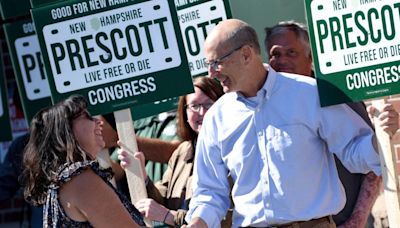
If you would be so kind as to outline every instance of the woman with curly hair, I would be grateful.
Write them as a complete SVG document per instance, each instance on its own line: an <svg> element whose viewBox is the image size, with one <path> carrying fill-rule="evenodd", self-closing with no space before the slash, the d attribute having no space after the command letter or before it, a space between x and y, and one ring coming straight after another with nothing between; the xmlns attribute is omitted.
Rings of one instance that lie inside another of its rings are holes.
<svg viewBox="0 0 400 228"><path fill-rule="evenodd" d="M25 150L23 161L24 165L22 176L22 181L25 187L24 192L25 199L35 205L43 205L43 227L135 227L144 226L143 219L138 210L122 195L117 192L109 181L113 175L110 169L103 170L95 160L96 155L105 145L102 134L103 122L90 116L87 110L87 104L83 97L75 95L51 107L39 111L32 120L30 130L30 138Z"/></svg>

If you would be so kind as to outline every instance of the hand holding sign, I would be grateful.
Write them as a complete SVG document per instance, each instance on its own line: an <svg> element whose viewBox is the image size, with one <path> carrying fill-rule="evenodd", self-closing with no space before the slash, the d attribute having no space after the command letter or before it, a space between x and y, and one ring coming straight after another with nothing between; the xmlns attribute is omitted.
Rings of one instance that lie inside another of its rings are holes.
<svg viewBox="0 0 400 228"><path fill-rule="evenodd" d="M397 111L395 110L393 105L389 103L385 103L378 111L378 107L370 106L367 107L367 110L370 116L370 119L374 121L372 122L379 127L384 131L391 137L396 133L399 128L399 115Z"/></svg>
<svg viewBox="0 0 400 228"><path fill-rule="evenodd" d="M313 51L313 57L317 79L321 105L325 106L334 104L351 102L399 93L400 69L399 53L400 23L400 3L394 0L386 1L348 1L334 0L330 1L314 0L306 0L306 9L310 33L310 40ZM400 209L399 184L395 167L396 162L394 159L393 146L390 141L390 137L398 127L398 115L391 106L378 105L377 103L386 103L381 99L380 101L373 101L373 106L385 111L378 117L374 118L376 133L380 151L382 174L385 186L385 196L388 205L389 222L392 226L400 225Z"/></svg>

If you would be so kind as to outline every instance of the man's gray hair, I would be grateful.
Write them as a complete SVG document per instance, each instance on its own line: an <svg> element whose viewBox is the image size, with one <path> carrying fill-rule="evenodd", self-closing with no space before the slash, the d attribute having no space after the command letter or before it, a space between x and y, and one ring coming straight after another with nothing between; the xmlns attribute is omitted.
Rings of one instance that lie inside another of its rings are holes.
<svg viewBox="0 0 400 228"><path fill-rule="evenodd" d="M291 20L289 21L282 21L280 22L276 25L272 27L267 27L264 29L266 34L264 42L265 42L265 48L268 55L269 55L268 45L273 37L278 36L276 35L281 35L285 32L290 31L294 32L297 37L298 39L299 37L304 47L305 53L307 55L309 55L311 51L310 47L308 30L306 26L304 24Z"/></svg>

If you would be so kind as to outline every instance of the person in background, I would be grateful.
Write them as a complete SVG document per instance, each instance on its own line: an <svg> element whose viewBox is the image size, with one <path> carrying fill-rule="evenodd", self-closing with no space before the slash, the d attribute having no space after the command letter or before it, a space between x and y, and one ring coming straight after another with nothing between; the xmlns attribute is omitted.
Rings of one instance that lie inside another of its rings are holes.
<svg viewBox="0 0 400 228"><path fill-rule="evenodd" d="M21 187L18 181L18 177L21 173L22 155L24 148L27 143L30 135L26 133L18 137L13 140L4 159L3 163L0 163L0 202L2 202L13 197Z"/></svg>
<svg viewBox="0 0 400 228"><path fill-rule="evenodd" d="M176 111L169 111L171 112L166 112L153 116L134 121L135 132L138 137L138 147L144 151L149 155L145 158L152 158L153 160L147 159L146 164L146 171L150 179L155 182L161 180L163 175L167 169L167 165L169 158L171 154L167 157L163 159L162 158L169 150L165 148L158 150L158 148L145 148L147 147L160 145L155 140L151 141L151 138L157 139L168 142L172 144L177 146L181 140L177 135L176 126ZM156 152L155 151L159 152L154 156L161 162L154 161L153 157L147 153ZM166 159L166 161L162 160Z"/></svg>
<svg viewBox="0 0 400 228"><path fill-rule="evenodd" d="M23 152L24 148L27 143L29 138L29 134L25 132L25 134L14 139L11 144L5 157L5 160L0 165L0 202L4 201L13 197L21 187L18 181L18 176L20 175L22 168L21 163L22 165L22 160Z"/></svg>
<svg viewBox="0 0 400 228"><path fill-rule="evenodd" d="M24 169L21 178L24 188L24 195L26 200L35 205L43 205L43 227L135 227L144 226L143 218L138 210L122 195L117 192L109 181L112 177L112 171L101 169L95 159L96 155L105 145L102 134L102 128L103 122L90 116L87 110L87 103L82 96L73 95L67 99L48 108L43 109L37 113L31 121L29 141L25 149L23 160Z"/></svg>
<svg viewBox="0 0 400 228"><path fill-rule="evenodd" d="M204 47L210 77L219 79L225 93L208 111L199 134L197 142L193 175L193 193L186 219L189 223L187 227L217 227L230 205L229 195L231 191L234 206L232 227L312 227L327 228L336 227L331 216L341 210L345 203L345 194L337 173L333 153L337 156L350 171L365 173L373 171L379 176L381 172L379 156L375 148L376 142L373 130L355 113L347 105L337 105L321 108L315 80L311 78L293 74L275 72L272 68L264 65L256 31L246 23L237 19L229 19L219 23L207 36ZM231 190L227 176L228 172L232 176L233 186ZM347 123L338 127L338 123Z"/></svg>
<svg viewBox="0 0 400 228"><path fill-rule="evenodd" d="M0 163L0 206L8 200L10 200L14 197L19 197L21 193L21 186L19 182L18 183L18 178L22 171L22 158L24 149L29 139L29 134L25 132L24 134L17 137L12 141L8 148L7 153L2 163ZM35 207L24 202L23 211L27 206L28 214L27 212L28 218L29 227L33 228L37 228L42 227L42 207ZM11 98L15 109L14 111L15 115L15 118L23 120L23 110L21 100L17 88L17 84L12 84L11 88L14 88ZM20 224L22 224L24 218L21 218ZM22 210L21 214L24 214Z"/></svg>
<svg viewBox="0 0 400 228"><path fill-rule="evenodd" d="M284 72L297 74L314 77L312 66L312 59L308 33L307 28L303 24L293 21L283 21L272 27L265 28L266 35L265 40L265 47L269 57L269 63L272 68L278 72ZM335 155L335 159L340 179L345 189L346 195L346 205L339 213L332 216L337 226L350 228L365 227L369 213L378 195L381 178L377 176L371 171L367 174L357 173L352 173L343 166L339 159ZM387 104L379 115L380 123L387 132L392 135L398 130L398 114L394 109L393 104ZM346 104L351 108L372 128L373 126L367 112L363 102L358 102Z"/></svg>
<svg viewBox="0 0 400 228"><path fill-rule="evenodd" d="M21 185L18 181L18 178L22 171L22 160L23 152L24 148L27 143L30 135L26 133L14 139L10 145L7 153L4 160L0 165L0 205L4 202L19 194L20 194ZM42 207L37 207L27 204L28 208L28 214L29 226L32 228L38 228L42 227Z"/></svg>
<svg viewBox="0 0 400 228"><path fill-rule="evenodd" d="M146 187L149 198L140 200L136 205L145 217L155 221L160 221L172 226L179 227L184 224L184 218L188 209L188 204L192 195L191 181L194 161L194 150L196 143L198 133L203 123L204 116L213 103L219 99L223 94L222 88L216 80L206 77L199 77L194 80L194 86L195 92L181 97L180 96L178 108L178 135L183 140L171 157L168 164L168 168L161 181L154 184L147 176L146 179ZM126 166L129 161L128 152L121 150L119 156L122 166ZM144 154L138 151L134 156L141 161L143 172L146 173L144 169ZM224 221L221 227L230 227L229 221Z"/></svg>

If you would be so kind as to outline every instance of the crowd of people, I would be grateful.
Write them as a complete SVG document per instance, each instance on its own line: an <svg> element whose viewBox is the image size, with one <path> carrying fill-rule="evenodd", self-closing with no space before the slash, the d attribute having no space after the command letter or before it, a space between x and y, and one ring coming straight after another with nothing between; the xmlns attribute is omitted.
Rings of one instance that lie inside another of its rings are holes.
<svg viewBox="0 0 400 228"><path fill-rule="evenodd" d="M223 95L223 91L218 82L207 77L199 77L194 80L194 88L195 92L181 97L179 101L178 110L178 134L182 140L181 144L177 148L173 153L168 163L168 167L161 181L154 184L150 179L146 181L146 187L149 198L140 200L136 204L139 210L150 220L163 222L172 226L181 226L186 222L184 220L193 191L191 185L195 151L198 133L202 125L204 116L209 108ZM121 151L119 157L122 162L123 167L129 162L128 151ZM134 156L141 161L143 172L146 173L144 165L145 155L138 151ZM224 219L223 227L230 227L229 220Z"/></svg>
<svg viewBox="0 0 400 228"><path fill-rule="evenodd" d="M176 132L171 140L138 138L139 151L133 155L122 149L118 151L119 164L115 164L109 169L103 169L96 160L96 155L102 148L118 146L116 132L109 126L110 118L96 119L87 112L87 103L81 96L75 95L37 113L31 122L29 133L18 141L19 148L7 157L15 158L10 169L5 172L5 163L0 166L0 192L4 199L12 196L19 187L18 176L24 189L25 199L36 206L43 206L43 227L134 227L145 226L144 218L155 221L152 226L197 227L365 227L369 213L379 192L381 180L381 170L374 131L369 114L377 110L360 102L321 107L312 66L312 59L307 28L302 24L292 21L282 22L265 30L265 49L269 59L269 64L264 63L257 34L251 26L239 19L229 19L219 23L207 36L204 46L208 67L208 77L197 77L193 82L195 92L180 97L177 111ZM109 182L115 173L119 180L131 159L139 159L144 174L148 198L133 203ZM390 103L379 109L379 125L390 135L395 134L399 127L398 113ZM152 168L146 167L146 161L168 163L155 177Z"/></svg>

